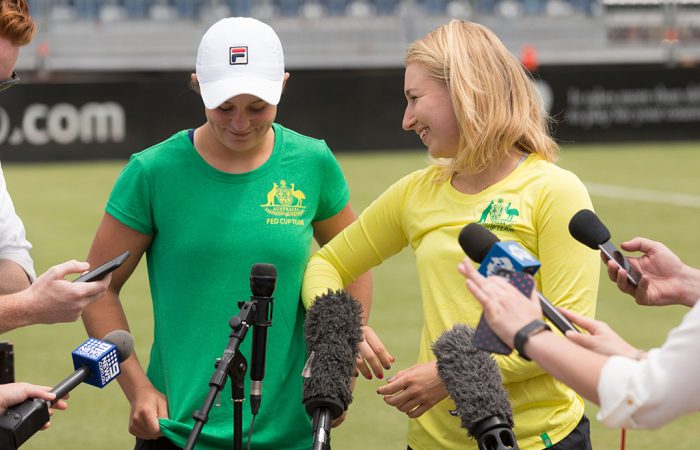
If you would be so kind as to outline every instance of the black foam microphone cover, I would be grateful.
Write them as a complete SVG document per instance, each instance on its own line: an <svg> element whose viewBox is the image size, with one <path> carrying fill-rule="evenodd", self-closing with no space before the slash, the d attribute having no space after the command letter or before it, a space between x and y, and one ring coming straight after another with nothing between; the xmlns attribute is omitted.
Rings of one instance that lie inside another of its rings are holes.
<svg viewBox="0 0 700 450"><path fill-rule="evenodd" d="M518 448L511 428L514 424L512 409L506 392L503 386L499 369L495 361L488 353L479 350L472 344L473 328L460 324L442 334L433 345L433 351L437 358L437 366L438 374L455 403L462 427L466 429L469 436L479 440L479 448L492 448L497 449ZM495 430L495 435L488 437L489 442L502 444L482 447L485 435Z"/></svg>
<svg viewBox="0 0 700 450"><path fill-rule="evenodd" d="M274 291L276 286L277 271L273 264L257 263L252 266L250 276L250 288L253 295L261 297L270 297Z"/></svg>
<svg viewBox="0 0 700 450"><path fill-rule="evenodd" d="M600 245L611 240L611 235L609 231L593 211L586 209L582 209L573 216L569 223L569 232L574 239L594 250L598 250Z"/></svg>
<svg viewBox="0 0 700 450"><path fill-rule="evenodd" d="M461 247L467 256L474 261L480 263L483 261L491 249L499 240L497 236L481 225L477 223L471 223L463 227L458 237L458 241Z"/></svg>
<svg viewBox="0 0 700 450"><path fill-rule="evenodd" d="M332 409L334 419L340 416L352 400L350 385L355 365L355 358L358 352L358 345L362 338L361 325L361 305L344 290L333 291L329 289L327 293L316 297L315 301L308 311L305 323L305 335L308 352L313 355L308 368L310 372L303 382L303 401L307 411L311 416L316 408L322 407Z"/></svg>

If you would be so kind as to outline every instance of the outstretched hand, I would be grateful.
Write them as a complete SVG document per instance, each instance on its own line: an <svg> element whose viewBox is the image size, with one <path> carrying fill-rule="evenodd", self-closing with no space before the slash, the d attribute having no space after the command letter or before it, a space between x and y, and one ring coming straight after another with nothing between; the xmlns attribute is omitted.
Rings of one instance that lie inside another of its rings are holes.
<svg viewBox="0 0 700 450"><path fill-rule="evenodd" d="M638 237L629 241L621 243L621 249L630 252L642 252L643 256L635 257L628 257L630 264L642 274L639 285L635 287L626 278L627 272L621 268L613 261L602 256L607 265L608 277L616 283L620 290L634 297L639 305L658 306L673 304L683 304L692 306L700 296L700 272L687 266L667 247L661 243L644 238Z"/></svg>

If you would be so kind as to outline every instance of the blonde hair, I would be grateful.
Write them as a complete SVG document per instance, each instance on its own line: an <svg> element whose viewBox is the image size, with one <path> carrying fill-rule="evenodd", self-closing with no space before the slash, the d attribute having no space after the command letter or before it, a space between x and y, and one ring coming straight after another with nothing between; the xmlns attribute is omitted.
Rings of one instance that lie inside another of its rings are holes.
<svg viewBox="0 0 700 450"><path fill-rule="evenodd" d="M534 153L548 161L555 162L559 148L548 132L549 117L542 109L538 94L530 78L520 63L505 47L492 31L479 24L457 20L453 20L411 44L406 52L405 65L416 63L426 70L428 74L446 85L449 90L460 132L458 155L448 160L432 160L444 168L443 174L446 179L458 172L480 173L493 163L501 160L513 149L526 154Z"/></svg>
<svg viewBox="0 0 700 450"><path fill-rule="evenodd" d="M32 39L35 33L36 29L35 23L29 13L29 7L26 0L2 0L0 3L0 35L10 41L13 45L20 46L28 44Z"/></svg>

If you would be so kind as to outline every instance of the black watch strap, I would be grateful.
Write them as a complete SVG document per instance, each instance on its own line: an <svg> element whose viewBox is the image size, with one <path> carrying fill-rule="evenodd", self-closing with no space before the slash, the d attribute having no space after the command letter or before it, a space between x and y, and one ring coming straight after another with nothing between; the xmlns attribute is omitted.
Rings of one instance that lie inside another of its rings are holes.
<svg viewBox="0 0 700 450"><path fill-rule="evenodd" d="M514 341L514 346L520 357L530 362L530 358L525 353L524 347L529 337L545 330L552 330L546 323L539 319L536 319L523 327L515 334Z"/></svg>

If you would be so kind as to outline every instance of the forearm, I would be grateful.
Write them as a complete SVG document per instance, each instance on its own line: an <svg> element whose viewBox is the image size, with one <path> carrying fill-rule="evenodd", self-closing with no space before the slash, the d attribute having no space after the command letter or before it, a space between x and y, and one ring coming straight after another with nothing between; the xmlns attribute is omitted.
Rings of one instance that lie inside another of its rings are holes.
<svg viewBox="0 0 700 450"><path fill-rule="evenodd" d="M0 316L3 320L0 320L0 333L4 333L34 323L32 312L26 308L26 290L21 292L0 297Z"/></svg>
<svg viewBox="0 0 700 450"><path fill-rule="evenodd" d="M30 278L22 267L15 261L8 259L0 259L0 295L12 294L27 289L30 285Z"/></svg>
<svg viewBox="0 0 700 450"><path fill-rule="evenodd" d="M599 404L597 388L598 382L602 368L607 361L607 357L597 354L575 344L551 332L542 332L531 337L525 344L525 352L531 359L539 364L543 369L590 401Z"/></svg>
<svg viewBox="0 0 700 450"><path fill-rule="evenodd" d="M355 281L347 286L347 290L354 298L358 300L362 307L362 315L361 320L363 325L367 325L371 309L372 299L372 279L371 272L366 272L366 273L357 278Z"/></svg>
<svg viewBox="0 0 700 450"><path fill-rule="evenodd" d="M100 339L110 332L118 329L129 330L129 325L117 294L113 291L109 291L105 296L88 307L83 312L83 321L88 335ZM135 391L140 387L151 384L146 375L134 350L128 359L120 364L121 374L118 378L119 383L127 398L132 401Z"/></svg>

